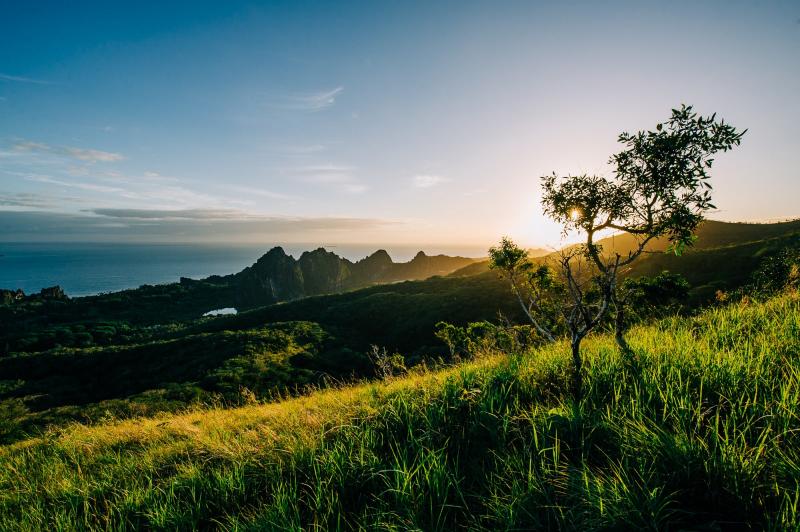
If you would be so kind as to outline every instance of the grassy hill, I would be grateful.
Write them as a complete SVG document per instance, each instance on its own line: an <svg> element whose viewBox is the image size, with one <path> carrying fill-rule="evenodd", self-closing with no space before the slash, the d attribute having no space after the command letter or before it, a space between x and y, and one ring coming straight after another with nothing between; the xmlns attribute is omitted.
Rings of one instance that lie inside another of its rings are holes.
<svg viewBox="0 0 800 532"><path fill-rule="evenodd" d="M622 362L611 338L596 336L587 340L586 397L579 405L567 399L568 347L562 343L522 353L487 353L475 361L437 371L419 371L402 378L323 391L295 399L232 409L214 408L173 415L114 422L90 427L77 425L0 448L0 530L108 529L341 530L563 529L582 530L700 529L704 530L797 529L800 519L800 295L789 293L761 303L750 301L706 311L694 318L673 318L631 331L631 344L641 359L637 370Z"/></svg>

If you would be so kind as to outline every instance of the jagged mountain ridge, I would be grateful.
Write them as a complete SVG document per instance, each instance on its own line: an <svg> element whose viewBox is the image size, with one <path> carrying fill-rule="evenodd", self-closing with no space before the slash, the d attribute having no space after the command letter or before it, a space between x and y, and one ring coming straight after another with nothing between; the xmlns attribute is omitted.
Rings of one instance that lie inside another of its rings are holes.
<svg viewBox="0 0 800 532"><path fill-rule="evenodd" d="M321 247L304 253L297 259L289 255L280 247L274 247L251 266L229 277L236 289L236 307L242 309L295 299L306 296L329 294L361 288L375 284L424 279L437 275L446 275L473 262L477 259L442 255L428 256L421 250L411 261L395 263L383 248L360 260L353 262Z"/></svg>

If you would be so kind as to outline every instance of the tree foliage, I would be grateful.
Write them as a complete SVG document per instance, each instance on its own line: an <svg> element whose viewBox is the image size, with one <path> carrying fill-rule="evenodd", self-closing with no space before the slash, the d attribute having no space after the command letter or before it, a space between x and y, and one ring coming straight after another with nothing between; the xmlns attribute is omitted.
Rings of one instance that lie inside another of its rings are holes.
<svg viewBox="0 0 800 532"><path fill-rule="evenodd" d="M697 114L692 107L685 105L673 110L670 119L657 125L655 130L619 134L618 140L625 148L610 158L613 174L612 178L584 175L560 177L556 174L542 177L544 213L563 225L565 232L579 230L586 234L587 250L602 270L609 268L609 262L599 260L600 250L594 242L596 233L607 229L625 232L639 237L640 247L621 262L623 266L636 258L652 238L667 237L677 253L692 244L694 232L708 210L715 208L711 201L710 171L714 161L714 154L727 151L740 143L745 131L739 131L714 115L704 117Z"/></svg>
<svg viewBox="0 0 800 532"><path fill-rule="evenodd" d="M586 257L599 271L597 278L615 311L617 341L622 349L629 351L624 335L626 326L625 309L629 302L625 291L618 288L618 274L645 252L650 241L665 237L670 243L669 250L679 255L694 242L694 233L707 211L714 208L711 197L710 173L716 153L727 151L740 143L745 131L739 131L714 115L705 117L697 114L690 105L673 110L670 118L649 131L640 131L634 134L623 132L618 138L624 149L610 158L609 163L613 167L612 177L582 175L561 177L555 174L542 177L544 212L563 225L565 233L577 231L586 236L582 248ZM634 236L638 245L624 256L613 250L606 252L596 242L596 236L605 231L620 231Z"/></svg>

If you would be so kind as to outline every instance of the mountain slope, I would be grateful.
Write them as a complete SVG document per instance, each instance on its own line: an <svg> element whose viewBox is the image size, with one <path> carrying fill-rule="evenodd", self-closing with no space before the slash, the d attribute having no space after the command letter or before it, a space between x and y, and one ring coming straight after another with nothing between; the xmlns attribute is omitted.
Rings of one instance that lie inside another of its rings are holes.
<svg viewBox="0 0 800 532"><path fill-rule="evenodd" d="M800 232L800 219L791 221L778 223L737 223L708 220L704 221L698 228L696 232L697 239L693 246L688 251L704 250L726 246L737 245L779 237L789 234ZM608 252L616 251L622 255L626 255L638 246L632 234L618 234L611 237L602 239L598 243ZM669 244L666 238L652 240L646 250L653 252L666 250Z"/></svg>
<svg viewBox="0 0 800 532"><path fill-rule="evenodd" d="M705 220L698 228L696 233L697 239L693 246L686 250L686 254L719 247L737 245L776 238L788 235L800 233L800 219L791 221L776 223L749 223L727 222L712 220ZM625 234L616 234L599 240L596 242L606 252L616 252L624 256L639 247L633 235ZM453 272L452 276L460 276L473 275L488 271L488 260L483 260L466 266ZM648 252L664 252L670 243L665 239L654 239L647 247ZM551 252L542 252L542 250L532 250L529 256L536 259L546 258Z"/></svg>
<svg viewBox="0 0 800 532"><path fill-rule="evenodd" d="M800 299L791 293L768 301L711 310L693 319L673 319L631 331L630 342L639 355L639 369L633 372L619 357L612 338L594 336L586 341L586 398L576 406L567 398L569 347L561 343L526 353L498 354L441 371L412 374L404 378L324 391L290 401L232 409L219 408L89 427L79 426L0 448L0 529L20 530L104 528L115 529L210 529L284 530L321 529L519 530L524 529L616 530L643 529L741 530L756 529L791 530L800 526L797 495L800 458L797 399L800 388Z"/></svg>

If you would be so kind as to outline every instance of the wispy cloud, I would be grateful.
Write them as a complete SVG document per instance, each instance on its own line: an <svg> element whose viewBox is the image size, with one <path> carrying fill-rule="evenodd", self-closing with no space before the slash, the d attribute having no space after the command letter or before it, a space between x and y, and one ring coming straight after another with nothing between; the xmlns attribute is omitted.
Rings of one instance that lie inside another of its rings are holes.
<svg viewBox="0 0 800 532"><path fill-rule="evenodd" d="M108 193L123 193L127 192L125 189L117 187L113 187L87 182L73 182L60 180L44 175L29 174L23 177L25 180L35 182L45 183L84 190L88 191Z"/></svg>
<svg viewBox="0 0 800 532"><path fill-rule="evenodd" d="M67 152L66 153L75 158L83 161L94 162L113 162L123 160L123 156L117 153L107 152L99 150L90 149L72 148L67 147L63 149Z"/></svg>
<svg viewBox="0 0 800 532"><path fill-rule="evenodd" d="M250 196L256 196L278 200L287 200L298 199L295 197L290 195L279 193L263 188L234 185L229 185L224 188L233 191Z"/></svg>
<svg viewBox="0 0 800 532"><path fill-rule="evenodd" d="M395 225L401 222L382 219L347 217L298 217L263 215L235 209L140 209L118 208L95 208L82 211L97 216L132 222L150 221L173 222L236 222L262 224L269 224L275 227L288 227L312 230L342 230Z"/></svg>
<svg viewBox="0 0 800 532"><path fill-rule="evenodd" d="M39 142L27 141L20 141L14 144L14 150L18 152L27 152L63 156L90 163L101 162L116 162L125 159L121 154L94 149L90 149L62 146L55 146Z"/></svg>
<svg viewBox="0 0 800 532"><path fill-rule="evenodd" d="M335 186L345 192L352 194L359 194L364 192L369 189L365 184L361 183L355 174L356 168L352 166L332 164L324 164L320 165L311 165L296 167L289 170L289 173L296 175L304 182L325 185Z"/></svg>
<svg viewBox="0 0 800 532"><path fill-rule="evenodd" d="M21 177L26 181L42 183L91 192L114 196L129 201L143 202L147 204L175 208L182 208L199 205L213 205L220 204L221 198L197 192L175 183L173 178L133 178L122 175L107 178L94 176L89 173L79 174L84 180L77 181L30 172L20 172L8 170L0 170L0 172ZM229 204L245 204L234 199L229 199L224 201ZM100 180L107 184L88 181L86 179Z"/></svg>
<svg viewBox="0 0 800 532"><path fill-rule="evenodd" d="M101 216L124 219L135 220L234 220L259 219L263 217L232 209L143 209L121 208L96 208L83 211Z"/></svg>
<svg viewBox="0 0 800 532"><path fill-rule="evenodd" d="M285 109L312 112L320 111L332 106L336 101L337 97L343 92L344 88L340 86L335 88L312 92L293 94L282 99L278 102L277 106Z"/></svg>
<svg viewBox="0 0 800 532"><path fill-rule="evenodd" d="M417 188L424 189L434 187L450 180L449 179L438 175L421 174L414 177L412 181L414 187Z"/></svg>
<svg viewBox="0 0 800 532"><path fill-rule="evenodd" d="M355 178L354 173L355 167L346 165L326 164L320 165L311 165L295 167L290 169L290 173L300 176L303 181L314 183L341 183L352 182Z"/></svg>
<svg viewBox="0 0 800 532"><path fill-rule="evenodd" d="M0 80L4 81L35 84L44 85L52 85L55 83L50 81L38 79L31 78L22 76L18 76L0 73Z"/></svg>
<svg viewBox="0 0 800 532"><path fill-rule="evenodd" d="M204 193L194 190L177 178L165 176L152 172L147 175L128 175L113 171L98 171L94 167L78 166L77 167L55 168L60 173L54 174L34 170L28 171L19 171L7 169L0 169L0 173L19 177L28 182L51 185L93 193L94 201L100 201L107 205L121 202L145 205L152 208L179 209L204 207L209 208L223 206L248 206L255 202L225 195ZM78 202L66 200L57 205L58 210L70 210L70 205L76 203L86 203L82 200Z"/></svg>
<svg viewBox="0 0 800 532"><path fill-rule="evenodd" d="M159 210L98 208L75 214L36 211L0 210L0 237L7 240L30 241L86 240L115 241L122 239L129 241L217 241L234 242L257 241L261 242L323 240L330 238L340 239L383 230L388 227L397 226L402 222L370 218L261 216L233 210L216 209Z"/></svg>
<svg viewBox="0 0 800 532"><path fill-rule="evenodd" d="M12 194L0 193L0 207L17 207L41 209L50 208L55 206L53 199L36 193L20 193Z"/></svg>

